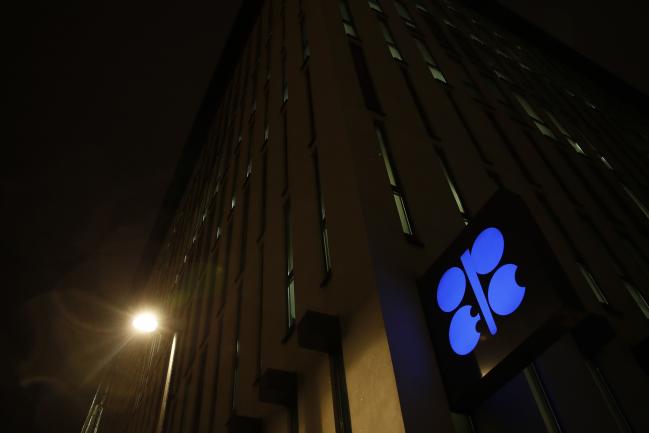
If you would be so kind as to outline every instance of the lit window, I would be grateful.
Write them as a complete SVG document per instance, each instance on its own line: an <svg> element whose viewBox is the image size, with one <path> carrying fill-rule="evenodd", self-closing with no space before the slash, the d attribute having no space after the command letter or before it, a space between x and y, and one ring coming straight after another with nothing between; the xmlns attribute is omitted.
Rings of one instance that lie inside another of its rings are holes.
<svg viewBox="0 0 649 433"><path fill-rule="evenodd" d="M527 115L532 119L534 124L539 131L544 135L552 139L556 139L554 133L546 126L544 122L539 116L529 103L528 101L518 94L513 94Z"/></svg>
<svg viewBox="0 0 649 433"><path fill-rule="evenodd" d="M546 113L552 122L563 135L570 137L570 135L566 130L549 111L546 110Z"/></svg>
<svg viewBox="0 0 649 433"><path fill-rule="evenodd" d="M548 117L558 130L563 134L565 139L574 151L581 154L586 154L581 146L571 135L559 122L553 114L546 110L546 113Z"/></svg>
<svg viewBox="0 0 649 433"><path fill-rule="evenodd" d="M380 156L382 157L388 178L391 187L401 226L403 233L407 235L413 235L414 232L410 218L408 213L404 195L398 181L387 147L383 131L381 127L377 125L376 130L377 140L379 144Z"/></svg>
<svg viewBox="0 0 649 433"><path fill-rule="evenodd" d="M600 156L600 160L609 170L613 170L613 168L604 156Z"/></svg>
<svg viewBox="0 0 649 433"><path fill-rule="evenodd" d="M606 297L600 288L590 271L586 269L584 265L578 262L577 265L582 275L586 281L588 285L598 301L602 304L608 305L609 303Z"/></svg>
<svg viewBox="0 0 649 433"><path fill-rule="evenodd" d="M542 123L537 121L533 121L538 130L544 135L550 138L555 139L557 139L556 138L553 132Z"/></svg>
<svg viewBox="0 0 649 433"><path fill-rule="evenodd" d="M234 208L236 204L236 196L234 193L231 199L231 209L235 209Z"/></svg>
<svg viewBox="0 0 649 433"><path fill-rule="evenodd" d="M398 1L395 1L395 7L399 16L403 19L405 24L409 27L413 29L416 29L416 25L406 6L400 1L396 0Z"/></svg>
<svg viewBox="0 0 649 433"><path fill-rule="evenodd" d="M287 205L285 209L285 246L286 270L286 290L287 312L287 324L288 328L293 327L296 317L295 296L294 273L292 238L292 229L290 221L290 209Z"/></svg>
<svg viewBox="0 0 649 433"><path fill-rule="evenodd" d="M412 235L413 233L412 227L410 223L403 196L397 192L393 192L393 195L395 202L402 229L402 231L406 234Z"/></svg>
<svg viewBox="0 0 649 433"><path fill-rule="evenodd" d="M369 7L374 10L382 13L383 11L378 1L376 0L368 0Z"/></svg>
<svg viewBox="0 0 649 433"><path fill-rule="evenodd" d="M326 212L320 179L320 170L317 152L314 156L314 163L316 187L318 198L320 222L320 227L322 254L324 272L327 273L331 270L331 262L329 245Z"/></svg>
<svg viewBox="0 0 649 433"><path fill-rule="evenodd" d="M423 42L415 38L415 42L431 74L436 80L446 83L445 77L437 65L432 56L429 50L424 44Z"/></svg>
<svg viewBox="0 0 649 433"><path fill-rule="evenodd" d="M347 1L342 0L339 2L339 6L343 22L344 29L346 34L357 38L357 34L352 20Z"/></svg>
<svg viewBox="0 0 649 433"><path fill-rule="evenodd" d="M515 97L528 116L529 116L534 119L542 122L542 120L527 101L524 98L517 94L514 94Z"/></svg>
<svg viewBox="0 0 649 433"><path fill-rule="evenodd" d="M387 25L383 20L379 20L379 24L381 28L384 39L386 43L393 58L398 60L403 61L401 54L395 43L393 38Z"/></svg>
<svg viewBox="0 0 649 433"><path fill-rule="evenodd" d="M440 159L441 166L445 177L459 212L461 214L464 224L467 225L469 221L468 215L465 207L447 167L445 161L442 159Z"/></svg>
<svg viewBox="0 0 649 433"><path fill-rule="evenodd" d="M572 139L568 137L566 137L566 139L571 146L577 153L584 154L584 152L580 145L575 141Z"/></svg>
<svg viewBox="0 0 649 433"><path fill-rule="evenodd" d="M216 234L216 238L217 240L220 239L221 235L221 228L219 225L217 228Z"/></svg>

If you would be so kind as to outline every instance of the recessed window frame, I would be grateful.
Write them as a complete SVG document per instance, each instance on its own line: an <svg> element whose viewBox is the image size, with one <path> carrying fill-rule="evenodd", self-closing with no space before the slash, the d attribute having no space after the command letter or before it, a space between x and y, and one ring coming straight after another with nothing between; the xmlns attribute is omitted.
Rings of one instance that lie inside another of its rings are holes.
<svg viewBox="0 0 649 433"><path fill-rule="evenodd" d="M379 122L375 122L374 126L379 148L379 155L382 159L397 212L402 232L406 236L410 238L415 238L415 231L411 216L408 208L407 201L396 170L390 150L385 131L383 125Z"/></svg>

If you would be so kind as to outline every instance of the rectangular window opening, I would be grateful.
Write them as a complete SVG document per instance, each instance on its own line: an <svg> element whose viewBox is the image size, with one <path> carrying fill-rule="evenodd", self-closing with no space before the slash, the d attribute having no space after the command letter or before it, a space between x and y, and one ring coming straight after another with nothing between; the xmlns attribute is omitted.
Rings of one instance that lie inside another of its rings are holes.
<svg viewBox="0 0 649 433"><path fill-rule="evenodd" d="M384 133L381 126L377 124L375 127L380 152L379 154L382 158L385 167L389 182L391 188L401 227L403 233L410 236L414 236L414 232L410 216L408 211L404 194L400 186L387 145Z"/></svg>
<svg viewBox="0 0 649 433"><path fill-rule="evenodd" d="M376 0L368 0L369 7L374 10L378 12L383 13L383 11L378 1Z"/></svg>
<svg viewBox="0 0 649 433"><path fill-rule="evenodd" d="M348 4L346 0L342 0L339 2L339 6L342 18L344 29L346 34L353 37L358 37L351 15Z"/></svg>
<svg viewBox="0 0 649 433"><path fill-rule="evenodd" d="M600 304L609 305L609 303L606 297L599 286L594 277L588 269L581 263L577 262L578 267L582 275L593 293Z"/></svg>
<svg viewBox="0 0 649 433"><path fill-rule="evenodd" d="M362 49L356 44L350 42L350 49L357 77L364 101L367 108L378 113L382 113L381 107L367 63Z"/></svg>
<svg viewBox="0 0 649 433"><path fill-rule="evenodd" d="M403 58L386 23L382 20L379 20L379 24L385 41L388 47L390 53L393 58L400 61L403 61Z"/></svg>
<svg viewBox="0 0 649 433"><path fill-rule="evenodd" d="M639 308L646 319L649 319L649 305L647 301L640 291L633 285L627 280L623 280L623 283L627 291Z"/></svg>
<svg viewBox="0 0 649 433"><path fill-rule="evenodd" d="M649 219L649 211L642 201L638 198L637 197L626 185L622 184L622 187L625 192L647 219Z"/></svg>
<svg viewBox="0 0 649 433"><path fill-rule="evenodd" d="M286 285L287 319L287 326L290 330L294 326L296 317L295 294L294 273L293 253L292 236L292 228L290 218L290 206L287 204L284 211L285 213L285 247L286 269Z"/></svg>
<svg viewBox="0 0 649 433"><path fill-rule="evenodd" d="M440 157L440 162L443 172L452 195L456 204L458 210L462 218L465 225L468 225L469 221L469 217L465 206L452 177L444 157Z"/></svg>

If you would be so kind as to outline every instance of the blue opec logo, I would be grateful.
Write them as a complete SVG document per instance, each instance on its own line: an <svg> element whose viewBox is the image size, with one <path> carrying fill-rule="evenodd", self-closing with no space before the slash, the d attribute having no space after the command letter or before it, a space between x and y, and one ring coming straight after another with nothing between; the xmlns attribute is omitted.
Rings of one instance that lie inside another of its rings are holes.
<svg viewBox="0 0 649 433"><path fill-rule="evenodd" d="M470 250L466 250L459 258L464 269L457 267L451 267L441 276L437 290L437 304L443 312L450 313L454 311L449 328L449 339L452 350L459 355L466 355L473 351L482 335L476 328L477 322L483 319L491 335L495 335L498 329L493 315L504 316L512 314L520 305L525 295L525 288L517 284L515 276L517 264L504 264L498 267L504 253L504 238L500 230L489 226L476 237ZM471 315L471 305L460 306L465 295L467 278L478 304L479 313L474 316ZM479 276L485 276L493 272L486 293L482 286Z"/></svg>

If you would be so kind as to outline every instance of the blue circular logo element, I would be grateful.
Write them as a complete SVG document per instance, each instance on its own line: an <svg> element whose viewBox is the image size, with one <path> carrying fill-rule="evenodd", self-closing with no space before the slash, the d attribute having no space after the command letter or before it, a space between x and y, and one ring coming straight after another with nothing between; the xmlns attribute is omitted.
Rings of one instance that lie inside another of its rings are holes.
<svg viewBox="0 0 649 433"><path fill-rule="evenodd" d="M450 312L456 309L464 296L466 287L466 279L463 271L457 267L451 267L442 276L438 285L437 294L437 302L441 310L445 312Z"/></svg>

